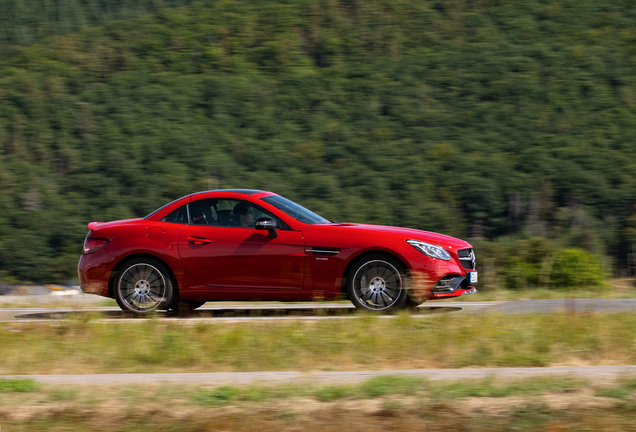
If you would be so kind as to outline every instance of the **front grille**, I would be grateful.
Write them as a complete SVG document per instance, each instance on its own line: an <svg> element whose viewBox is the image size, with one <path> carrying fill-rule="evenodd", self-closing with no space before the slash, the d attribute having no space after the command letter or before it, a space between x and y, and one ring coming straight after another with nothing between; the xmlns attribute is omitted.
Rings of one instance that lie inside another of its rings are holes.
<svg viewBox="0 0 636 432"><path fill-rule="evenodd" d="M463 268L466 269L471 270L475 268L475 258L474 253L472 249L462 249L458 251L458 256Z"/></svg>

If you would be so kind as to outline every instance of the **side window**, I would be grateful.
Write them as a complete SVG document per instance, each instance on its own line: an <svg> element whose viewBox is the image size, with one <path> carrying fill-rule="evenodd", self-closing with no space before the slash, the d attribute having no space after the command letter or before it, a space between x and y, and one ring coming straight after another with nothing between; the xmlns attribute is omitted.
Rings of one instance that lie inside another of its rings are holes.
<svg viewBox="0 0 636 432"><path fill-rule="evenodd" d="M217 199L203 199L189 203L190 223L194 225L202 225L228 227L233 226L233 208L240 202L239 200Z"/></svg>
<svg viewBox="0 0 636 432"><path fill-rule="evenodd" d="M187 205L185 205L167 215L160 221L167 222L185 224L189 224Z"/></svg>
<svg viewBox="0 0 636 432"><path fill-rule="evenodd" d="M201 200L195 201L189 204L190 219L190 223L194 225L209 225L214 226L218 225L216 214L215 214L213 205L215 200L204 199L206 200Z"/></svg>
<svg viewBox="0 0 636 432"><path fill-rule="evenodd" d="M233 225L233 212L234 206L240 201L234 200L220 199L218 200L213 200L214 202L213 208L217 218L218 224L220 226L228 227Z"/></svg>
<svg viewBox="0 0 636 432"><path fill-rule="evenodd" d="M277 224L276 227L280 229L281 222L279 219L270 213L258 207L252 205L251 207L254 214L254 221L258 220L259 218L266 217L270 218L275 220Z"/></svg>
<svg viewBox="0 0 636 432"><path fill-rule="evenodd" d="M259 207L245 201L238 201L236 205L234 206L232 214L232 225L237 227L254 228L256 220L263 217L267 217L275 220L277 224L277 228L281 226L279 219L270 213Z"/></svg>
<svg viewBox="0 0 636 432"><path fill-rule="evenodd" d="M226 227L236 227L253 228L255 225L255 221L262 217L268 217L274 219L277 223L278 228L282 225L280 221L275 216L259 207L245 201L229 199L203 199L188 204L189 208L190 223L194 225L202 225Z"/></svg>

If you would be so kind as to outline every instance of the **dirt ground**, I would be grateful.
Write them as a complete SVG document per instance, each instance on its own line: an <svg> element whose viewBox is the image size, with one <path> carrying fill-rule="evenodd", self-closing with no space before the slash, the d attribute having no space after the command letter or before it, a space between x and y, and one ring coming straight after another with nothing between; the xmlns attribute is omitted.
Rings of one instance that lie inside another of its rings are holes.
<svg viewBox="0 0 636 432"><path fill-rule="evenodd" d="M0 425L5 425L6 430L29 430L30 426L47 425L48 430L80 430L89 424L91 430L109 431L124 430L244 431L329 431L346 429L352 431L398 431L477 430L510 430L508 427L525 425L526 430L578 430L588 428L595 423L607 430L622 430L627 425L619 412L615 413L616 401L610 398L596 396L592 390L584 388L524 397L477 397L452 400L435 400L419 397L394 395L371 399L322 402L314 398L301 397L268 402L248 403L218 407L201 407L178 401L171 407L148 399L144 404L127 404L125 399L108 399L95 404L79 404L71 401L52 401L45 403L33 400L20 405L2 406L0 410Z"/></svg>

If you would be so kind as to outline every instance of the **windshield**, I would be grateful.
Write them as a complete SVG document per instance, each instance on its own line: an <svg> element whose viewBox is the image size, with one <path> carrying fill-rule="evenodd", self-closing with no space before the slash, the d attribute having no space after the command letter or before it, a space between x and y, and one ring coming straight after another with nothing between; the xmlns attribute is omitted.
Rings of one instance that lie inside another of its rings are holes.
<svg viewBox="0 0 636 432"><path fill-rule="evenodd" d="M278 195L271 195L260 199L273 206L297 220L304 223L311 224L328 224L332 222L305 208L294 202Z"/></svg>

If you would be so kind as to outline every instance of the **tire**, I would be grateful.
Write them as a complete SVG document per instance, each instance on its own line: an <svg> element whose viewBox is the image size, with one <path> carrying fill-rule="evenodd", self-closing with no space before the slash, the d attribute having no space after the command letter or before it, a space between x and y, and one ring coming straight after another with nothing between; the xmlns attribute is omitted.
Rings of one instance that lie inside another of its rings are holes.
<svg viewBox="0 0 636 432"><path fill-rule="evenodd" d="M383 255L371 255L361 259L353 265L347 279L347 293L351 301L357 309L377 312L384 311L391 311L403 308L410 304L410 299L408 295L409 278L401 264L393 258Z"/></svg>
<svg viewBox="0 0 636 432"><path fill-rule="evenodd" d="M185 302L179 302L173 301L169 308L175 312L183 312L187 313L188 311L192 311L202 306L206 303L205 301Z"/></svg>
<svg viewBox="0 0 636 432"><path fill-rule="evenodd" d="M194 310L202 306L207 302L204 301L200 302L187 302L189 310Z"/></svg>
<svg viewBox="0 0 636 432"><path fill-rule="evenodd" d="M125 263L116 275L113 289L115 299L122 310L138 313L148 313L155 310L166 310L172 300L174 291L169 271L159 262L151 258L137 258Z"/></svg>

